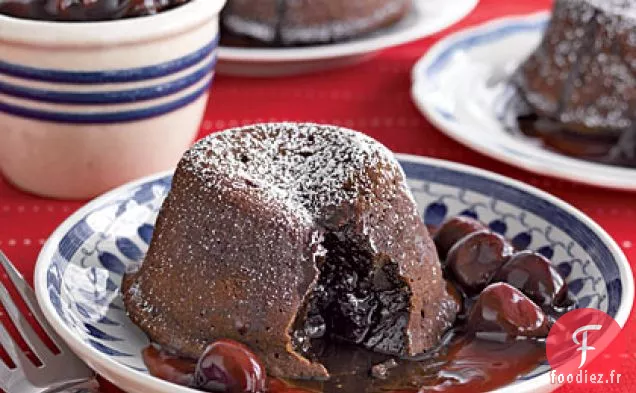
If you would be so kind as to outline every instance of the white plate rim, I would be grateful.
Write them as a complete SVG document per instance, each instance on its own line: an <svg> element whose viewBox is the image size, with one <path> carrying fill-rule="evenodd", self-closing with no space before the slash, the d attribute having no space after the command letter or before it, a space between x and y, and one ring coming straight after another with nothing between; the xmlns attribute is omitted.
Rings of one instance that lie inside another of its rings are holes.
<svg viewBox="0 0 636 393"><path fill-rule="evenodd" d="M414 41L436 33L458 22L475 9L480 0L454 0L446 2L448 9L442 18L437 18L434 23L428 24L426 29L409 29L397 32L391 32L390 28L386 28L387 33L368 37L362 37L339 43L301 47L279 48L249 48L220 46L218 50L219 61L272 63L313 61L358 56L378 51ZM432 1L430 0L413 0L417 1Z"/></svg>
<svg viewBox="0 0 636 393"><path fill-rule="evenodd" d="M585 184L620 190L636 190L636 170L586 161L570 157L544 149L528 150L526 143L511 136L505 138L505 147L501 141L491 137L486 133L474 133L475 128L461 123L448 120L423 98L422 93L430 82L425 72L444 52L458 43L474 35L498 29L512 23L531 23L547 19L551 14L548 10L524 15L499 18L460 31L443 38L430 48L428 52L416 62L412 70L411 98L418 109L437 129L456 141L484 155L511 165L534 173ZM578 177L577 174L586 174Z"/></svg>
<svg viewBox="0 0 636 393"><path fill-rule="evenodd" d="M67 218L51 235L45 243L38 257L34 273L34 286L37 300L46 319L56 332L72 350L99 374L117 385L125 383L129 385L136 385L157 393L194 393L200 391L171 383L130 368L93 349L90 345L77 339L72 330L64 324L50 303L46 281L48 266L62 237L81 219L105 201L116 195L150 181L170 175L174 171L166 171L144 177L116 188L94 199ZM584 213L566 202L546 192L517 180L482 169L444 160L405 154L395 154L399 160L436 166L484 178L516 188L545 200L567 212L593 230L606 245L617 261L622 287L621 297L623 301L616 314L616 321L623 328L630 314L634 299L634 282L631 268L625 255L617 244L605 230ZM531 393L558 387L550 382L549 375L546 373L529 380L516 383L514 386L505 386L491 392L496 393Z"/></svg>

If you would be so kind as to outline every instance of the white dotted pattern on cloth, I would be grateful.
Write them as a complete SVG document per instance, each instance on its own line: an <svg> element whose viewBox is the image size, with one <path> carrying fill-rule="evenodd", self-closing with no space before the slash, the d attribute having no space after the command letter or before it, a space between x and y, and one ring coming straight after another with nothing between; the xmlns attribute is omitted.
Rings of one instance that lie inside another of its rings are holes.
<svg viewBox="0 0 636 393"><path fill-rule="evenodd" d="M366 102L371 101L375 102L384 100L389 101L393 104L401 102L411 102L408 96L397 97L394 95L387 95L379 96L359 94L358 95L351 91L347 90L329 90L319 91L311 89L285 89L275 90L254 88L250 92L251 97L257 97L261 96L270 99L274 98L287 99L301 99L310 100L314 99L319 100L358 101ZM385 67L381 67L379 72L385 72L399 74L409 70L407 69L402 69ZM244 90L239 88L228 88L226 91L233 95L239 95L243 98Z"/></svg>
<svg viewBox="0 0 636 393"><path fill-rule="evenodd" d="M12 206L7 204L0 206L0 212L5 213L13 212L14 211L21 214L29 212L38 213L44 211L50 213L61 210L61 211L66 212L70 211L70 207L64 205L61 209L57 209L52 205L30 205L32 206L22 205Z"/></svg>
<svg viewBox="0 0 636 393"><path fill-rule="evenodd" d="M369 127L374 128L414 128L424 126L423 120L417 118L397 117L373 117L369 119L327 119L323 118L306 120L310 123L329 124L361 129ZM209 120L203 123L202 128L205 131L218 130L224 130L228 128L268 122L292 121L295 119L285 118L276 118L272 117L268 119L259 118L253 119L243 119L239 120L235 119L226 120L218 119L213 122Z"/></svg>
<svg viewBox="0 0 636 393"><path fill-rule="evenodd" d="M30 238L18 239L13 238L9 238L7 241L0 239L0 247L6 244L9 247L23 246L27 247L34 246L41 246L45 243L46 239L41 238L36 241Z"/></svg>

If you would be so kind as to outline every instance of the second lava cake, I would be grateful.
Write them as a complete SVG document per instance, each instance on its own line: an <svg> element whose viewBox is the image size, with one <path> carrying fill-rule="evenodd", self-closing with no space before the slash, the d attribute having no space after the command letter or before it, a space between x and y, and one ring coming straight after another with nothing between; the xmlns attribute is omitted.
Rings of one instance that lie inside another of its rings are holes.
<svg viewBox="0 0 636 393"><path fill-rule="evenodd" d="M311 359L325 339L358 344L374 351L400 356L417 355L436 346L445 330L453 324L458 307L447 292L435 247L417 211L402 170L390 151L373 139L348 129L310 124L260 124L206 136L184 155L174 175L172 188L160 212L148 254L139 270L125 275L122 291L130 319L148 334L152 341L183 357L198 358L210 342L223 337L246 343L262 358L270 376L293 378L326 378L329 374L323 365Z"/></svg>

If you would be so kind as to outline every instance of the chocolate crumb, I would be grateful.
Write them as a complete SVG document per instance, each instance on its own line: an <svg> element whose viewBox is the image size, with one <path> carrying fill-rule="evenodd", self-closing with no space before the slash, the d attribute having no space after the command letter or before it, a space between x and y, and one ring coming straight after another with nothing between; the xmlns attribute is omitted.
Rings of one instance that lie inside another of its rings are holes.
<svg viewBox="0 0 636 393"><path fill-rule="evenodd" d="M376 379L380 379L382 380L387 379L388 373L391 369L396 368L398 364L395 359L390 359L384 362L374 365L371 369L371 376Z"/></svg>

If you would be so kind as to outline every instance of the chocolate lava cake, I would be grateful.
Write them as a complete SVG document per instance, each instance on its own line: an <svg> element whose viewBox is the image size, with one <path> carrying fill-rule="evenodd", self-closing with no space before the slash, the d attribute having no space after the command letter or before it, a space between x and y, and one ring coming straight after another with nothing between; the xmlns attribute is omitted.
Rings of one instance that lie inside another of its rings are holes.
<svg viewBox="0 0 636 393"><path fill-rule="evenodd" d="M209 343L223 337L248 344L263 361L270 375L292 378L328 378L328 372L314 357L326 341L353 343L377 352L400 356L418 355L434 347L455 319L457 305L447 292L435 247L419 215L402 170L390 151L369 137L347 129L310 124L260 124L226 131L203 138L183 156L174 176L172 188L160 212L149 251L139 270L126 275L122 286L123 298L130 317L154 342L178 355L197 359Z"/></svg>
<svg viewBox="0 0 636 393"><path fill-rule="evenodd" d="M399 21L409 10L413 0L246 0L229 0L222 14L222 25L226 31L238 36L243 36L269 45L294 45L327 43L344 40L375 31Z"/></svg>
<svg viewBox="0 0 636 393"><path fill-rule="evenodd" d="M636 111L636 0L556 0L551 21L540 46L520 68L513 78L513 83L517 86L530 109L540 117L553 121L562 129L581 134L619 133L631 127Z"/></svg>

